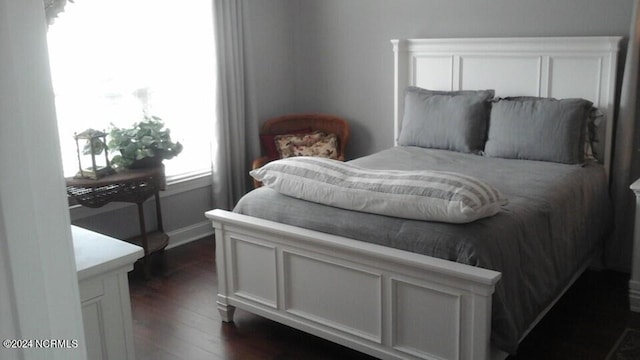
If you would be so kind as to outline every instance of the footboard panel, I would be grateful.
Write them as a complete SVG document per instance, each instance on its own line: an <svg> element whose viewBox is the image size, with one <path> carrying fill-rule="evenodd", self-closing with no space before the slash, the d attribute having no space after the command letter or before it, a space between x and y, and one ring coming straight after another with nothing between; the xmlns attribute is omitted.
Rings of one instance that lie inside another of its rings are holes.
<svg viewBox="0 0 640 360"><path fill-rule="evenodd" d="M206 214L212 220L216 235L216 259L218 275L218 308L224 321L232 321L235 306L380 358L399 359L488 359L492 295L500 273L394 249L220 210L212 210Z"/></svg>

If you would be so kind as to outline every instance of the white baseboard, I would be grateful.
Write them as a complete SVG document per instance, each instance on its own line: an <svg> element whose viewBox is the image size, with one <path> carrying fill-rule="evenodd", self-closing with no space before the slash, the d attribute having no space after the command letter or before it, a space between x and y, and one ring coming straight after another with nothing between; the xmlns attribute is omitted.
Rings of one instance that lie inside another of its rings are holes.
<svg viewBox="0 0 640 360"><path fill-rule="evenodd" d="M213 229L211 221L205 219L204 221L185 227L168 232L169 238L170 238L169 243L166 249L169 249L186 244L195 240L214 234L214 229Z"/></svg>

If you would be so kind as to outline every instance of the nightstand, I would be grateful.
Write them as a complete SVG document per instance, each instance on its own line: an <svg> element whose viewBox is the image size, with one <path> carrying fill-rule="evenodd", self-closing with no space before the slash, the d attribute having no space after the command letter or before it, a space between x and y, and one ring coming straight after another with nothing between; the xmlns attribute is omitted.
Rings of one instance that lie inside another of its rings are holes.
<svg viewBox="0 0 640 360"><path fill-rule="evenodd" d="M143 251L140 247L81 228L72 225L73 241L86 344L88 359L119 360L131 360L135 359L129 286L127 274L133 267L134 262L143 255Z"/></svg>

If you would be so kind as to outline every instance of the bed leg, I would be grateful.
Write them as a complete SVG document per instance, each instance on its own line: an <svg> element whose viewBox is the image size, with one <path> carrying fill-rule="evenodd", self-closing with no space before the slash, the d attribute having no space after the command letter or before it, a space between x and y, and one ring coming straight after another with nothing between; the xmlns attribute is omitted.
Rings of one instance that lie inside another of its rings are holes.
<svg viewBox="0 0 640 360"><path fill-rule="evenodd" d="M218 301L217 304L217 308L223 322L233 322L234 313L236 308L234 306L224 303Z"/></svg>

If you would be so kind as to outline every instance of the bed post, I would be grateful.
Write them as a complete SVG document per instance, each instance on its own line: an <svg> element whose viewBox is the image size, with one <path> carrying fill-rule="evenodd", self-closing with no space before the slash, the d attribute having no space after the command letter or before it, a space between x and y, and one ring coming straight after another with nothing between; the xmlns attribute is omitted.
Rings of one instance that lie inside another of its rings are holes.
<svg viewBox="0 0 640 360"><path fill-rule="evenodd" d="M393 46L394 56L394 131L394 146L397 146L398 139L400 131L403 114L404 94L404 89L408 86L409 75L407 72L407 66L398 66L401 64L406 64L408 60L407 41L393 39L391 42Z"/></svg>
<svg viewBox="0 0 640 360"><path fill-rule="evenodd" d="M216 248L215 252L218 283L218 292L216 304L218 311L223 322L233 322L235 307L228 303L227 294L228 289L225 257L225 246L223 225L219 222L213 221L213 226L215 229L215 244Z"/></svg>
<svg viewBox="0 0 640 360"><path fill-rule="evenodd" d="M233 319L235 311L235 307L226 303L226 297L224 298L219 295L218 296L218 301L216 302L218 311L223 322L233 322ZM224 303L220 300L223 299Z"/></svg>

